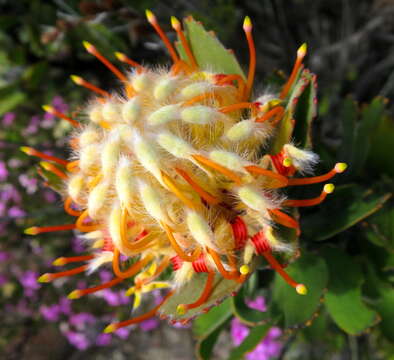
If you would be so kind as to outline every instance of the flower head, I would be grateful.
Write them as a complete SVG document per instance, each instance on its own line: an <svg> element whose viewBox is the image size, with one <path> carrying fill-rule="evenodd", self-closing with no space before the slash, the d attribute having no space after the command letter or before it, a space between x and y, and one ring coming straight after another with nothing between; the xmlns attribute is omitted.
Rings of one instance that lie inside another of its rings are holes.
<svg viewBox="0 0 394 360"><path fill-rule="evenodd" d="M74 224L28 228L25 233L31 234L74 229L85 234L84 238L92 249L89 254L57 259L54 263L57 267L79 262L83 265L62 272L45 274L40 277L40 282L48 282L61 277L91 272L109 262L115 277L97 286L73 291L68 298L75 299L121 283L132 283L127 295L134 295L134 306L138 307L142 294L158 288L171 288L163 300L149 312L133 319L109 325L105 331L112 332L124 326L144 321L153 316L169 299L176 302L185 286L198 277L206 279L203 289L194 289L191 303L175 302L174 319L187 319L189 312L199 313L219 300L214 293L218 281L225 279L237 289L248 277L255 265L254 258L262 255L275 271L300 294L307 294L306 286L291 278L272 251L295 254L295 244L282 236L279 227L290 228L295 235L300 233L299 222L285 209L319 204L333 189L333 184L326 184L318 197L305 200L286 199L279 189L284 187L322 182L343 171L346 165L339 164L328 174L307 178L293 178L296 173L309 171L316 161L316 155L290 143L290 136L283 141L277 141L283 131L278 128L292 124L289 95L303 67L302 62L306 52L306 45L300 46L292 74L280 92L261 96L252 95L256 61L251 21L248 16L243 24L250 53L249 75L212 72L199 64L179 21L173 17L171 23L179 38L178 53L161 28L152 12L147 11L147 18L165 44L174 63L170 68L151 68L140 65L121 53L116 53L117 58L130 67L130 72L124 73L106 59L92 43L84 42L85 49L105 65L122 82L123 90L117 94L110 93L73 74L71 78L75 83L96 93L81 116L82 121L70 117L54 106L43 106L45 111L70 123L75 129L71 138L72 158L69 162L27 147L21 149L27 153L41 158L42 171L58 178L64 185L63 193L65 211L77 219ZM262 149L274 148L262 155Z"/></svg>

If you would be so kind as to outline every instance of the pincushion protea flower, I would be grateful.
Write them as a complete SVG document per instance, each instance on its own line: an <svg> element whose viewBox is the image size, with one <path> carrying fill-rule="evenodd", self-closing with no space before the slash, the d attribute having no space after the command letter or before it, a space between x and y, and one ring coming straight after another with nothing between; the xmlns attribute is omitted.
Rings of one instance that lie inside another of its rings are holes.
<svg viewBox="0 0 394 360"><path fill-rule="evenodd" d="M296 236L300 234L299 222L289 213L288 209L319 204L335 187L327 183L318 197L304 200L287 199L278 189L293 186L323 182L346 169L346 165L340 162L326 175L295 179L294 174L310 171L318 157L310 151L298 148L290 142L293 122L292 111L298 98L291 94L303 69L302 61L306 53L306 44L300 46L292 73L280 92L251 97L256 62L251 20L246 16L243 26L251 55L247 78L237 74L214 73L200 66L179 21L173 17L171 23L179 38L178 53L157 22L153 13L147 10L147 17L168 49L174 64L169 68L150 68L140 65L121 53L116 53L117 58L131 67L126 75L106 59L92 44L84 42L85 48L115 74L123 85L123 93L110 93L76 76L71 76L74 82L95 92L80 122L45 105L45 110L70 122L75 128L70 143L72 154L69 162L26 147L21 148L26 153L43 159L42 166L46 173L54 175L62 180L65 212L77 218L74 224L44 227L31 227L25 232L32 235L47 232L76 229L91 243L92 253L82 256L58 258L53 265L62 266L72 263L84 263L70 270L42 275L39 280L44 282L81 273L90 273L106 263L112 264L114 279L97 286L72 292L68 298L75 299L122 282L130 287L126 294L135 296L134 306L138 308L143 294L158 288L170 289L162 302L146 314L107 326L106 332L144 320L154 315L172 301L172 309L161 312L172 321L190 319L237 290L255 267L256 259L262 256L279 275L300 294L307 294L306 286L291 278L273 253L297 254L295 243L281 236L281 228L291 229ZM205 285L200 289L196 279L204 279ZM193 287L192 294L184 294L186 286ZM121 255L128 257L127 264L120 260ZM180 299L192 298L188 303ZM219 287L222 280L227 286Z"/></svg>

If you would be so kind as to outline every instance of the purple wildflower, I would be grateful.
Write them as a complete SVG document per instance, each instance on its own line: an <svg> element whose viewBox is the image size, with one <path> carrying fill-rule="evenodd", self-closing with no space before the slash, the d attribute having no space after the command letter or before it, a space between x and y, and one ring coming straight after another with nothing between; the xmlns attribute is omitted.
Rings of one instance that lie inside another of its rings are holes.
<svg viewBox="0 0 394 360"><path fill-rule="evenodd" d="M25 211L17 206L12 206L8 211L8 215L12 218L18 218L26 216L26 215Z"/></svg>
<svg viewBox="0 0 394 360"><path fill-rule="evenodd" d="M141 322L139 325L141 329L141 330L146 331L150 331L155 329L159 326L159 322L157 318L151 318Z"/></svg>
<svg viewBox="0 0 394 360"><path fill-rule="evenodd" d="M23 174L18 177L20 184L26 188L26 192L29 194L32 194L36 192L37 188L38 182L36 178L29 178L26 174Z"/></svg>
<svg viewBox="0 0 394 360"><path fill-rule="evenodd" d="M80 313L79 313L71 315L69 319L69 324L74 326L77 330L81 330L85 329L88 324L92 324L96 322L96 321L95 317L91 314L84 312Z"/></svg>
<svg viewBox="0 0 394 360"><path fill-rule="evenodd" d="M114 332L117 336L124 340L128 338L129 334L130 334L131 328L127 327L122 327L124 328L120 328Z"/></svg>
<svg viewBox="0 0 394 360"><path fill-rule="evenodd" d="M278 356L280 353L282 346L281 342L275 340L282 335L282 331L277 327L272 327L268 332L264 339L259 343L255 349L246 355L246 359L251 360L268 360ZM233 341L236 346L240 345L249 333L249 328L241 323L237 318L234 318L231 323L231 334ZM247 302L249 306L257 310L266 311L265 299L261 296L260 296L255 299Z"/></svg>
<svg viewBox="0 0 394 360"><path fill-rule="evenodd" d="M70 343L72 345L78 349L81 350L86 350L91 344L85 334L73 331L68 331L64 333L66 337Z"/></svg>
<svg viewBox="0 0 394 360"><path fill-rule="evenodd" d="M8 127L12 125L16 117L16 114L12 112L9 112L5 113L2 120L2 124L4 127Z"/></svg>
<svg viewBox="0 0 394 360"><path fill-rule="evenodd" d="M96 345L99 346L107 346L111 343L112 339L112 338L111 334L103 334L105 333L101 334L96 338Z"/></svg>
<svg viewBox="0 0 394 360"><path fill-rule="evenodd" d="M8 279L6 275L0 273L0 286L3 286L6 282L7 284Z"/></svg>
<svg viewBox="0 0 394 360"><path fill-rule="evenodd" d="M39 283L37 282L38 276L39 276L37 272L30 270L25 271L27 272L21 273L23 274L18 277L19 282L21 283L24 288L24 290L25 296L30 297L34 296L36 291L41 287Z"/></svg>
<svg viewBox="0 0 394 360"><path fill-rule="evenodd" d="M6 166L5 162L1 161L0 162L0 181L5 181L7 178L9 173Z"/></svg>
<svg viewBox="0 0 394 360"><path fill-rule="evenodd" d="M1 196L0 194L0 200L4 202L12 201L15 203L20 203L21 201L21 196L20 194L14 185L10 184L5 184L7 185L2 188Z"/></svg>
<svg viewBox="0 0 394 360"><path fill-rule="evenodd" d="M44 305L40 306L39 310L41 315L45 318L44 319L50 322L55 322L59 320L60 314L60 308L58 304L53 304L55 305L46 306Z"/></svg>
<svg viewBox="0 0 394 360"><path fill-rule="evenodd" d="M9 252L5 251L0 251L0 262L3 262L9 260L11 258L11 254Z"/></svg>

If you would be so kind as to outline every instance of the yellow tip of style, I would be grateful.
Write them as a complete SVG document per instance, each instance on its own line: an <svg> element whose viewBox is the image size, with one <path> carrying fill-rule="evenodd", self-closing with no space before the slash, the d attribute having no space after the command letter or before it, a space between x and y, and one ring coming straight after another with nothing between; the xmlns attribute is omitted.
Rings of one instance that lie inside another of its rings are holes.
<svg viewBox="0 0 394 360"><path fill-rule="evenodd" d="M70 75L71 80L78 85L81 85L83 83L83 79L80 77L76 75Z"/></svg>
<svg viewBox="0 0 394 360"><path fill-rule="evenodd" d="M60 257L56 259L52 262L53 267L54 266L62 266L66 264L64 257Z"/></svg>
<svg viewBox="0 0 394 360"><path fill-rule="evenodd" d="M47 162L43 161L41 161L40 164L41 167L48 171L50 171L51 167L51 164Z"/></svg>
<svg viewBox="0 0 394 360"><path fill-rule="evenodd" d="M28 155L30 155L32 148L25 146L21 146L20 149L22 152Z"/></svg>
<svg viewBox="0 0 394 360"><path fill-rule="evenodd" d="M82 43L85 48L88 52L91 52L95 50L94 44L93 46L90 42L86 41L83 41Z"/></svg>
<svg viewBox="0 0 394 360"><path fill-rule="evenodd" d="M38 233L38 228L36 227L31 227L24 230L24 232L25 234L30 235L37 235Z"/></svg>
<svg viewBox="0 0 394 360"><path fill-rule="evenodd" d="M307 51L307 44L305 43L303 43L299 48L297 51L297 56L300 57L304 57L306 55Z"/></svg>
<svg viewBox="0 0 394 360"><path fill-rule="evenodd" d="M37 282L41 283L45 283L50 282L50 275L47 273L42 275L37 279Z"/></svg>
<svg viewBox="0 0 394 360"><path fill-rule="evenodd" d="M306 295L308 292L308 291L305 285L303 284L299 284L296 286L296 290L298 294L302 295Z"/></svg>
<svg viewBox="0 0 394 360"><path fill-rule="evenodd" d="M329 184L324 185L324 189L323 189L325 193L329 194L333 192L335 188L334 184L331 183Z"/></svg>
<svg viewBox="0 0 394 360"><path fill-rule="evenodd" d="M75 290L73 291L69 294L68 294L67 298L71 300L77 299L81 297L80 291L79 290Z"/></svg>
<svg viewBox="0 0 394 360"><path fill-rule="evenodd" d="M292 161L291 159L286 157L283 161L283 166L288 167L290 167L292 165Z"/></svg>
<svg viewBox="0 0 394 360"><path fill-rule="evenodd" d="M335 170L337 173L341 173L345 171L347 169L348 165L345 163L337 163L335 166Z"/></svg>
<svg viewBox="0 0 394 360"><path fill-rule="evenodd" d="M245 264L241 266L239 270L242 275L247 275L250 271L250 269L248 265Z"/></svg>
<svg viewBox="0 0 394 360"><path fill-rule="evenodd" d="M146 17L148 21L149 22L151 23L156 21L156 18L152 11L148 9L147 8L145 12L146 16Z"/></svg>
<svg viewBox="0 0 394 360"><path fill-rule="evenodd" d="M111 324L107 326L103 331L105 333L111 333L117 330L117 326L116 328L115 324Z"/></svg>
<svg viewBox="0 0 394 360"><path fill-rule="evenodd" d="M178 19L174 16L171 16L171 23L172 27L176 30L180 29L180 23Z"/></svg>
<svg viewBox="0 0 394 360"><path fill-rule="evenodd" d="M47 112L49 113L53 113L54 109L51 105L42 105L42 109Z"/></svg>
<svg viewBox="0 0 394 360"><path fill-rule="evenodd" d="M185 305L183 304L179 304L176 309L176 310L179 315L183 315L187 312L185 311L187 310Z"/></svg>
<svg viewBox="0 0 394 360"><path fill-rule="evenodd" d="M121 61L125 61L126 57L126 55L120 52L115 52L114 54L117 59Z"/></svg>
<svg viewBox="0 0 394 360"><path fill-rule="evenodd" d="M243 27L244 30L246 31L250 31L252 28L252 24L251 20L249 16L246 16L244 20Z"/></svg>

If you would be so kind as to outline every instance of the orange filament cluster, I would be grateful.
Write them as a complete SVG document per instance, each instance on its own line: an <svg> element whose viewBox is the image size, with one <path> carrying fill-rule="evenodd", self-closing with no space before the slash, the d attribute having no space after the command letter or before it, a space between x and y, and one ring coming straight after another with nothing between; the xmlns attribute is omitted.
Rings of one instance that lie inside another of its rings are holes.
<svg viewBox="0 0 394 360"><path fill-rule="evenodd" d="M178 303L176 316L185 316L190 309L201 311L216 302L212 296L217 277L242 284L253 269L253 256L263 256L271 267L300 294L306 294L306 287L292 279L272 254L281 249L280 226L292 229L299 236L300 228L298 221L283 211L283 207L317 206L335 188L327 183L319 197L304 200L282 199L275 191L286 187L324 182L346 169L346 164L339 163L327 174L306 178L293 178L303 170L299 165L314 158L306 151L285 143L281 152L257 159L262 144L273 134L285 115L287 98L301 70L307 47L301 45L291 75L279 94L273 94L268 101L251 99L256 67L256 53L250 18L246 17L243 27L249 50L249 68L247 77L237 74L215 74L201 68L180 22L173 16L170 21L184 51L184 58L178 54L152 12L147 10L147 18L165 45L173 61L172 67L167 71L158 71L143 67L122 53L115 53L117 60L135 69L128 76L108 60L90 43L84 42L85 49L100 61L123 83L125 95L117 97L77 76L71 76L74 82L98 95L87 110L89 122L69 143L79 159L69 162L26 147L21 148L25 153L43 159L41 166L63 180L67 188L64 204L65 212L76 218L75 224L29 228L25 232L30 235L63 230L76 230L84 233L93 248L88 255L57 258L53 264L57 266L86 261L82 266L61 272L43 274L38 281L44 282L93 270L106 263L112 264L114 279L96 286L71 292L68 298L76 299L123 282L133 282L128 295L147 292L155 288L171 287L161 303L145 314L129 320L110 324L104 331L111 332L154 316L168 299L182 291L182 284L196 276L205 278L205 287L192 303ZM44 106L46 111L68 121L75 127L81 127L80 123L50 106ZM169 276L167 270L171 264L174 275ZM274 231L269 225L273 222L278 225Z"/></svg>

